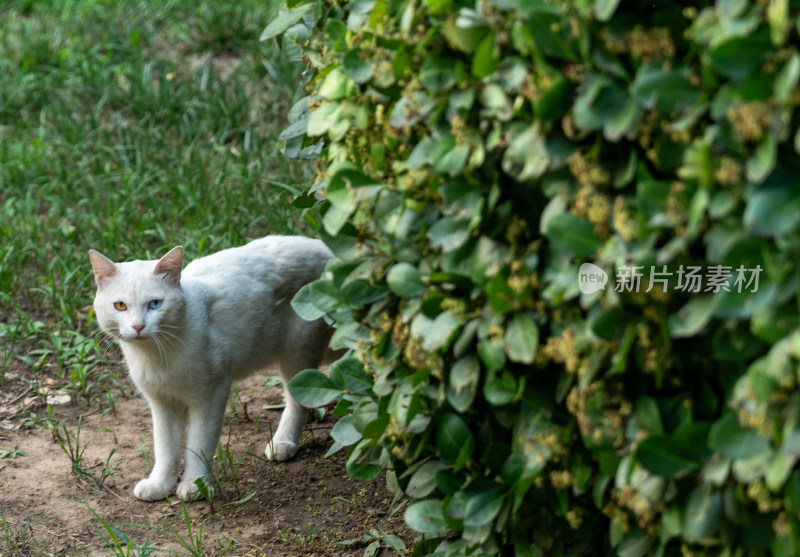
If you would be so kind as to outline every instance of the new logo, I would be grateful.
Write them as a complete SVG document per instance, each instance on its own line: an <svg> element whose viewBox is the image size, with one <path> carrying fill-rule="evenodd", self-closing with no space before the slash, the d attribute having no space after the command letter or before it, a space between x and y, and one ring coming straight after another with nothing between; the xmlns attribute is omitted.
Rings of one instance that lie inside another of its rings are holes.
<svg viewBox="0 0 800 557"><path fill-rule="evenodd" d="M580 266L578 277L578 284L580 291L584 294L591 294L605 288L608 281L608 275L603 269L591 263L585 263Z"/></svg>

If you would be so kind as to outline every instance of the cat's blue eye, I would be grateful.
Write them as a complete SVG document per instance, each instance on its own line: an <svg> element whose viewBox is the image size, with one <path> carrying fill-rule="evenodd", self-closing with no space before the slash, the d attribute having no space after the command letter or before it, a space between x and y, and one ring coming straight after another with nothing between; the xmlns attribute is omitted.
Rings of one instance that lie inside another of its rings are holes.
<svg viewBox="0 0 800 557"><path fill-rule="evenodd" d="M152 310L156 310L160 308L163 304L163 300L159 299L154 299L148 302L148 309Z"/></svg>

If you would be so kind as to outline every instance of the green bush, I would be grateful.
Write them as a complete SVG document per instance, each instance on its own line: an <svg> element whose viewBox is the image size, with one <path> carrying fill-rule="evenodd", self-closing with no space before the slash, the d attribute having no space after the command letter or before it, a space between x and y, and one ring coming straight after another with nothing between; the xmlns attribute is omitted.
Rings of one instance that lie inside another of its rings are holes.
<svg viewBox="0 0 800 557"><path fill-rule="evenodd" d="M337 401L334 451L347 447L349 474L369 480L388 467L409 501L405 521L425 538L417 552L537 555L796 555L800 550L800 426L798 292L800 277L800 189L798 103L800 3L794 0L723 0L701 3L600 0L360 0L336 2L290 0L262 37L279 39L289 57L308 66L307 95L292 108L284 135L288 157L318 158L317 180L296 203L319 217L320 232L337 255L325 277L300 291L293 305L307 319L327 315L337 326L335 340L352 351L326 375L305 371L290 386L306 405Z"/></svg>

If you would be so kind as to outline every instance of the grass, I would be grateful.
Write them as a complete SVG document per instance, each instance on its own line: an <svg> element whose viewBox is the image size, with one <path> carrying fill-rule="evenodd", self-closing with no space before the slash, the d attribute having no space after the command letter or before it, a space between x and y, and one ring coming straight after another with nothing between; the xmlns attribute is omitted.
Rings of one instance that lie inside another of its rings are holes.
<svg viewBox="0 0 800 557"><path fill-rule="evenodd" d="M32 537L32 530L28 520L17 525L11 524L6 520L2 510L0 510L0 541L4 549L10 552L11 555L21 555L27 550Z"/></svg>
<svg viewBox="0 0 800 557"><path fill-rule="evenodd" d="M87 250L92 247L116 260L155 258L181 243L190 258L236 245L266 234L303 232L300 212L290 206L291 195L273 183L299 184L309 179L309 168L281 156L277 138L298 85L292 69L270 45L258 42L259 33L275 14L276 0L241 0L235 3L186 0L73 0L57 2L11 0L0 7L0 220L0 382L15 365L56 376L75 400L91 402L105 396L94 367L108 347L97 347L90 311L93 289Z"/></svg>

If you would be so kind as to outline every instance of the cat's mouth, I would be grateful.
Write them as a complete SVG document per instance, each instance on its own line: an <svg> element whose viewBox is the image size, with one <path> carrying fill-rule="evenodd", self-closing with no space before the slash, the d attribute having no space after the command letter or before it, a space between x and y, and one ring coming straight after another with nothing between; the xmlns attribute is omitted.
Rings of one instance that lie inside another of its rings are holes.
<svg viewBox="0 0 800 557"><path fill-rule="evenodd" d="M140 342L147 341L152 339L152 337L148 335L131 335L122 337L122 340L128 342Z"/></svg>

